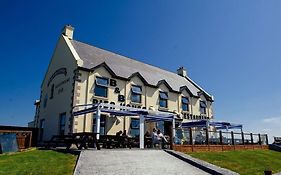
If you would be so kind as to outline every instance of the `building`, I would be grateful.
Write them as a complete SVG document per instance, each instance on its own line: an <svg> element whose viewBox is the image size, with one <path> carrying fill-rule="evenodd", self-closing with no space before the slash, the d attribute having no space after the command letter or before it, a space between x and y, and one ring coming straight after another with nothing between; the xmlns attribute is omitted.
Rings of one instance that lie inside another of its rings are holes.
<svg viewBox="0 0 281 175"><path fill-rule="evenodd" d="M189 120L209 119L213 119L213 97L210 95L188 77L187 72L183 67L178 68L177 73L170 72L151 65L140 62L84 43L74 40L73 35L74 28L68 25L63 28L61 36L60 36L41 86L40 102L36 103L37 108L34 123L35 127L41 128L41 131L39 140L48 140L53 135L74 133L81 132L91 132L95 126L95 120L93 120L93 114L87 114L75 117L72 115L73 107L78 105L98 103L100 102L133 107L138 108L172 112L178 115L178 122ZM101 134L106 134L113 135L120 130L126 130L128 134L137 135L138 118L130 117L120 118L104 114L101 115ZM163 123L158 127L165 127Z"/></svg>

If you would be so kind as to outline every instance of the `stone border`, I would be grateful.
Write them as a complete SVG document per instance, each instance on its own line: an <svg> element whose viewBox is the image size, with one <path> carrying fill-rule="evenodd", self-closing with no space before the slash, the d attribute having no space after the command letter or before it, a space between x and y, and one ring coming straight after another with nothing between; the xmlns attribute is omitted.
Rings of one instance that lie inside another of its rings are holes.
<svg viewBox="0 0 281 175"><path fill-rule="evenodd" d="M215 165L209 163L192 157L188 155L177 151L171 150L163 150L169 154L174 156L202 170L213 175L239 175L239 173L234 172L224 168L219 167Z"/></svg>

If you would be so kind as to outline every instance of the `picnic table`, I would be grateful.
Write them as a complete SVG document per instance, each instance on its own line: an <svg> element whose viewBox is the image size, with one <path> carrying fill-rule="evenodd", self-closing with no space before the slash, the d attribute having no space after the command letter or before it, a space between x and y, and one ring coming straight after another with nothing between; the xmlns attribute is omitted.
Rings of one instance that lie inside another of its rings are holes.
<svg viewBox="0 0 281 175"><path fill-rule="evenodd" d="M100 147L96 138L96 133L88 132L82 132L80 133L74 133L70 135L54 135L49 141L45 142L46 144L46 148L54 147L54 148L59 146L61 145L66 146L67 151L69 148L70 150L71 145L75 144L77 148L81 150L84 147L86 150L89 146L94 147L96 147L99 151L100 149Z"/></svg>

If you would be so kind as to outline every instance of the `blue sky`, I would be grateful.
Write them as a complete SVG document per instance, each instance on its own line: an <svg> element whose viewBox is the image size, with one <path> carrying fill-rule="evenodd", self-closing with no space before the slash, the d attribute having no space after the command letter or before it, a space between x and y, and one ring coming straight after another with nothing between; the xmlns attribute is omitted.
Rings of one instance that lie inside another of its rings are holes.
<svg viewBox="0 0 281 175"><path fill-rule="evenodd" d="M80 3L76 1L59 2L19 1L0 1L1 66L0 73L0 95L0 125L25 125L33 119L34 113L33 101L40 96L40 85L62 28L66 24L70 24L75 27L74 38L81 41L122 54L153 65L175 72L180 65L187 68L189 76L211 94L215 96L214 110L216 120L220 120L243 123L245 131L268 133L272 135L281 135L281 80L280 76L281 60L281 1L246 0L210 1L205 0L181 1L148 0L136 1L84 1Z"/></svg>

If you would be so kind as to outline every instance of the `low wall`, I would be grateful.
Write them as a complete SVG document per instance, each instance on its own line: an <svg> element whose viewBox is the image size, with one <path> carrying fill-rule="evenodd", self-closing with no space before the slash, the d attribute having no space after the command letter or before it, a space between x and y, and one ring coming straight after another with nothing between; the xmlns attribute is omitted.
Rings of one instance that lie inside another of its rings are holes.
<svg viewBox="0 0 281 175"><path fill-rule="evenodd" d="M199 152L218 151L216 152L225 151L244 150L249 150L264 149L268 149L268 145L175 145L174 143L173 148L173 150L183 152Z"/></svg>

